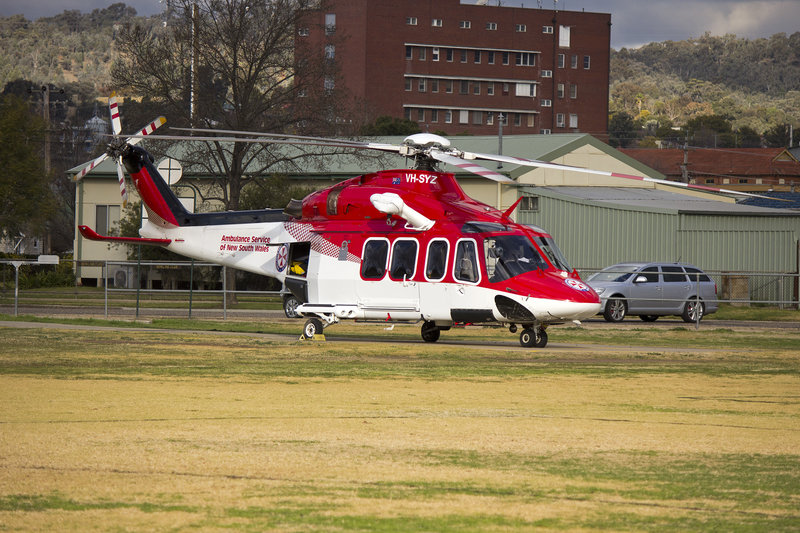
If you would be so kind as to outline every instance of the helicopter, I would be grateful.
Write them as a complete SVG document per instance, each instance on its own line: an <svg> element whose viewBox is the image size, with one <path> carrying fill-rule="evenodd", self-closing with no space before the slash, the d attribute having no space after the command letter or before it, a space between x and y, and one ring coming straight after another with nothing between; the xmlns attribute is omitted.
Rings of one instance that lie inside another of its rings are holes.
<svg viewBox="0 0 800 533"><path fill-rule="evenodd" d="M551 235L541 228L516 223L510 216L520 201L503 211L468 197L451 173L437 170L438 163L447 163L502 183L514 183L510 178L477 164L477 160L504 162L535 167L548 167L659 182L665 181L508 156L459 151L447 138L428 133L410 135L401 145L225 130L194 129L194 137L160 135L159 139L206 140L259 143L319 144L358 150L377 150L401 154L415 161L414 168L382 170L353 177L289 203L285 209L196 213L188 212L154 166L152 156L137 144L165 122L162 116L134 135L123 136L115 95L109 99L114 137L105 153L85 166L74 178L79 180L108 156L116 160L123 202L128 198L122 166L128 172L148 214L137 237L101 236L86 225L78 228L86 239L156 245L187 257L276 278L300 302L295 311L305 319L302 339L324 338L322 330L343 320L419 324L422 341L436 343L443 331L464 324L501 326L518 335L522 347L546 347L548 326L584 320L600 312L600 298L571 267Z"/></svg>

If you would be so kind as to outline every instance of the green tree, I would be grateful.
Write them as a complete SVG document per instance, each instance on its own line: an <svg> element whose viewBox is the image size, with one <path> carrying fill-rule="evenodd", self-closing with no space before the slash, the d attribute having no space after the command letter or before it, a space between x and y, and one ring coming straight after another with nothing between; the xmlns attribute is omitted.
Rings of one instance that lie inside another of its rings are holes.
<svg viewBox="0 0 800 533"><path fill-rule="evenodd" d="M624 148L630 145L637 136L638 129L631 115L624 111L612 114L609 123L609 143L611 146Z"/></svg>
<svg viewBox="0 0 800 533"><path fill-rule="evenodd" d="M0 96L0 178L0 233L12 238L21 234L31 235L45 230L46 221L56 207L50 187L50 176L46 176L42 155L45 127L42 118L30 112L27 104L18 97L11 95Z"/></svg>
<svg viewBox="0 0 800 533"><path fill-rule="evenodd" d="M788 147L790 139L789 130L789 126L786 124L779 124L767 130L764 134L766 144L770 147Z"/></svg>

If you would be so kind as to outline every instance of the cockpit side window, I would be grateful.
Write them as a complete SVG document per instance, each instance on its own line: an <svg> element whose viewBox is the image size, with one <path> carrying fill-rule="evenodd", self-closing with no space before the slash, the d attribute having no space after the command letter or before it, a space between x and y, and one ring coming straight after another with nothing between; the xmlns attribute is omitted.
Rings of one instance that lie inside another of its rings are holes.
<svg viewBox="0 0 800 533"><path fill-rule="evenodd" d="M545 270L549 267L527 237L520 235L495 235L484 238L484 249L486 260L487 272L490 282L496 283L525 273L539 269Z"/></svg>
<svg viewBox="0 0 800 533"><path fill-rule="evenodd" d="M550 237L536 236L534 240L540 249L547 257L550 263L557 269L568 272L572 272L572 269L565 257L552 238Z"/></svg>

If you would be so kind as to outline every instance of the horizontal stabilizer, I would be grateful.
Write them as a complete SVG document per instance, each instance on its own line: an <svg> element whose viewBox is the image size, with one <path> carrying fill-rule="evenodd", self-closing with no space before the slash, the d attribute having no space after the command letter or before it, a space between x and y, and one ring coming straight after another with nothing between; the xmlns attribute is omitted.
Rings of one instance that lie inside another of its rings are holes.
<svg viewBox="0 0 800 533"><path fill-rule="evenodd" d="M171 239L142 238L136 237L127 237L105 236L101 235L86 225L80 225L79 230L82 236L86 239L96 241L119 242L135 244L141 244L165 246L171 243Z"/></svg>

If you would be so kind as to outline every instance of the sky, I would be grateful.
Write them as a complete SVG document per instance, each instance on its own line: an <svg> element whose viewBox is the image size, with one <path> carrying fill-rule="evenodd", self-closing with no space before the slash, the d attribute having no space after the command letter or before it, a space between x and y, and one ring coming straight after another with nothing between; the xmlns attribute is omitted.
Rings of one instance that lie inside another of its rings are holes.
<svg viewBox="0 0 800 533"><path fill-rule="evenodd" d="M611 45L614 49L637 47L647 43L670 40L677 41L701 36L706 32L715 35L734 34L740 37L752 39L771 36L776 33L790 34L800 30L800 0L500 0L503 5L550 9L610 13L612 22ZM29 19L59 14L66 10L78 10L85 12L107 7L116 1L123 1L136 9L139 15L153 15L161 12L163 4L160 0L0 0L0 16L22 14ZM495 5L498 0L488 0L490 5ZM476 0L462 0L467 4Z"/></svg>

